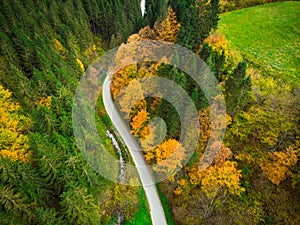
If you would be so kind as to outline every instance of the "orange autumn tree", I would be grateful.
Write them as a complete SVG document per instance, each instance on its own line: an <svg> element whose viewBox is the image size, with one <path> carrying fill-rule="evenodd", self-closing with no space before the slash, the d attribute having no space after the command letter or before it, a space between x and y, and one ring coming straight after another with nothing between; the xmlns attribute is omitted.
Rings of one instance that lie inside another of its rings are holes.
<svg viewBox="0 0 300 225"><path fill-rule="evenodd" d="M281 152L271 152L267 154L267 159L263 160L260 164L261 170L262 168L263 173L273 184L278 185L290 175L290 167L295 165L296 164L298 159L297 156L297 149L299 149L299 146L295 145L296 146L290 146L285 150Z"/></svg>
<svg viewBox="0 0 300 225"><path fill-rule="evenodd" d="M142 109L134 116L131 123L130 123L132 130L131 128L131 132L134 136L139 137L145 137L149 132L149 130L145 127L150 118L149 113L145 110L147 109Z"/></svg>
<svg viewBox="0 0 300 225"><path fill-rule="evenodd" d="M115 99L123 88L127 85L128 85L131 80L136 78L138 77L137 68L136 64L132 64L123 68L114 74L114 76L112 76L111 86L111 90L113 98Z"/></svg>
<svg viewBox="0 0 300 225"><path fill-rule="evenodd" d="M157 71L160 63L146 62L145 63L141 63L129 65L116 72L112 78L111 86L111 90L113 98L118 100L120 111L124 113L126 119L130 120L131 129L131 133L137 137L144 138L150 133L147 123L149 118L148 108L151 113L156 111L161 101L161 97L158 97L145 101L141 87L141 85L138 81L138 78L157 76ZM177 36L180 28L180 25L173 10L169 7L167 16L160 24L156 23L153 29L148 26L140 30L139 33L131 35L126 42L130 43L142 40L153 39L162 40L171 42L175 42ZM122 61L130 60L129 56L124 57L124 53L121 46L116 57L117 61L124 62ZM131 51L135 52L134 46L133 46Z"/></svg>
<svg viewBox="0 0 300 225"><path fill-rule="evenodd" d="M116 99L120 107L120 111L124 113L126 119L130 120L131 129L131 133L135 136L141 138L145 138L149 133L149 129L148 124L150 117L149 113L147 109L149 105L153 112L153 107L158 107L159 102L160 102L158 98L151 100L151 99L146 102L140 81L138 80L139 78L156 76L157 64L138 63L130 65L120 70L113 76L112 80L111 89L113 97Z"/></svg>
<svg viewBox="0 0 300 225"><path fill-rule="evenodd" d="M169 174L172 174L176 168L180 167L182 161L185 157L184 149L183 147L177 140L173 139L170 139L166 141L157 146L156 148L146 151L145 156L146 161L151 164L155 163L154 170L158 172L165 172Z"/></svg>
<svg viewBox="0 0 300 225"><path fill-rule="evenodd" d="M11 97L12 93L4 89L0 84L0 155L7 157L15 161L17 160L19 161L28 162L29 156L30 154L28 141L28 136L25 134L31 123L30 119L20 114L20 108L19 104L13 102Z"/></svg>

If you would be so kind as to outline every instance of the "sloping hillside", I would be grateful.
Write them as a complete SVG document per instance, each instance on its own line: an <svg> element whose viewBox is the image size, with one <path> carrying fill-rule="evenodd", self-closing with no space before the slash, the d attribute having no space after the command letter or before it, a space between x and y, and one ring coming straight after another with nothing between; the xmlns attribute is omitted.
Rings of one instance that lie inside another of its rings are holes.
<svg viewBox="0 0 300 225"><path fill-rule="evenodd" d="M241 51L244 56L259 69L271 74L277 78L281 78L286 82L293 84L299 83L300 75L299 65L300 63L300 8L300 2L280 2L278 3L269 4L238 10L221 15L221 19L219 25L219 31L225 34L226 38L232 43L232 47Z"/></svg>

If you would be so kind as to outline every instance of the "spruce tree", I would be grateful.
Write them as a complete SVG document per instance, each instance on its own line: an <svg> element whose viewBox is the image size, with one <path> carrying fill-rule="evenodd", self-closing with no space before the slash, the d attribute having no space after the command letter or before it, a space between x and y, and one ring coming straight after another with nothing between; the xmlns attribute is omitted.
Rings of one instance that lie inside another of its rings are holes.
<svg viewBox="0 0 300 225"><path fill-rule="evenodd" d="M166 0L150 0L152 1L146 0L146 12L143 21L143 26L149 25L152 28L154 26L155 22L161 22L165 17L167 13L167 8L168 8Z"/></svg>
<svg viewBox="0 0 300 225"><path fill-rule="evenodd" d="M182 0L170 0L169 3L174 10L176 14L181 25L181 29L178 36L177 43L185 47L194 51L198 50L200 46L208 35L211 30L216 28L218 23L219 17L219 0Z"/></svg>
<svg viewBox="0 0 300 225"><path fill-rule="evenodd" d="M226 81L225 87L226 91L226 92L225 98L226 102L227 111L233 118L236 113L237 110L242 108L248 95L252 85L250 76L247 76L246 71L247 65L245 61L241 61L236 67L232 73L231 73Z"/></svg>

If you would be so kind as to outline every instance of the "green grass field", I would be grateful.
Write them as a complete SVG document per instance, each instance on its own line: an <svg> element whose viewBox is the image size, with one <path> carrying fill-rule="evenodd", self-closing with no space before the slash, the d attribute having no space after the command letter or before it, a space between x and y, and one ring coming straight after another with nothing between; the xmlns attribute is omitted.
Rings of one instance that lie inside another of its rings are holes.
<svg viewBox="0 0 300 225"><path fill-rule="evenodd" d="M141 186L139 192L140 200L140 204L137 212L131 222L125 222L125 225L141 225L139 224L147 225L151 225L151 218L150 214L146 197L145 193L142 187Z"/></svg>
<svg viewBox="0 0 300 225"><path fill-rule="evenodd" d="M260 70L294 86L298 86L300 79L300 2L282 2L269 4L238 10L220 15L219 32L223 33L230 42L232 49L239 50L248 61Z"/></svg>

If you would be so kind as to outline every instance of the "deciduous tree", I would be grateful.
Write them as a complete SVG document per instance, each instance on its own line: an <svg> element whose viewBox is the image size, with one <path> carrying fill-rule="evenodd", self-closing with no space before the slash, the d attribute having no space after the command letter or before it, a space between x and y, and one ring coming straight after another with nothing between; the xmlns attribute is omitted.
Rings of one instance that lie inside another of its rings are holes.
<svg viewBox="0 0 300 225"><path fill-rule="evenodd" d="M297 150L294 146L294 148L291 146L284 151L280 152L272 152L268 153L267 159L261 161L260 166L265 176L273 183L277 185L278 185L284 180L291 174L290 169L290 167L296 164L298 160L297 155Z"/></svg>
<svg viewBox="0 0 300 225"><path fill-rule="evenodd" d="M137 137L145 137L149 132L147 125L147 123L149 120L150 119L149 114L146 110L147 109L142 109L134 116L131 123L130 122L131 128L131 133ZM148 131L145 131L145 129L148 130Z"/></svg>
<svg viewBox="0 0 300 225"><path fill-rule="evenodd" d="M30 126L30 119L20 114L20 106L12 101L11 94L8 90L5 90L0 84L0 118L1 122L0 125L0 155L7 156L13 160L17 160L21 161L28 162L30 153L29 148L28 137L26 134Z"/></svg>
<svg viewBox="0 0 300 225"><path fill-rule="evenodd" d="M184 148L182 146L177 140L173 139L169 139L158 146L154 149L152 150L148 150L145 154L145 159L146 159L148 163L155 163L154 169L158 172L164 172L170 175L174 170L180 166L182 166L182 162L185 158Z"/></svg>

